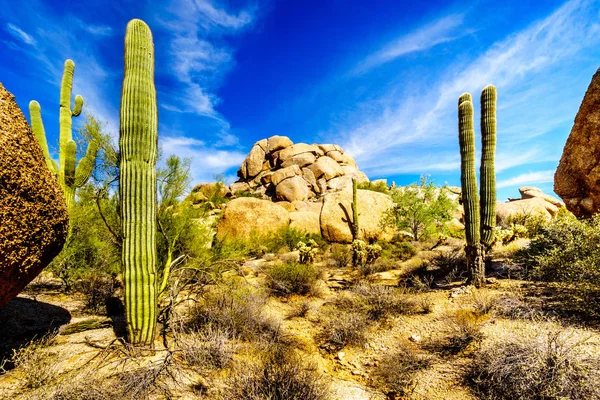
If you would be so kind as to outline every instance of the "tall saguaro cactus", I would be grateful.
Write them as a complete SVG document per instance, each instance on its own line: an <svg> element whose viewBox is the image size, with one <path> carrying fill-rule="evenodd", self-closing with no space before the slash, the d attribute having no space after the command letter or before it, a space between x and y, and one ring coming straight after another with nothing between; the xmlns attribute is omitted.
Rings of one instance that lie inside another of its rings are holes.
<svg viewBox="0 0 600 400"><path fill-rule="evenodd" d="M481 102L482 157L480 166L481 192L481 198L478 197L475 167L474 113L471 94L465 93L459 97L459 140L461 159L461 174L462 196L465 214L465 224L467 245L466 251L469 274L469 282L478 287L485 285L485 276L484 259L485 251L493 245L494 237L496 198L495 169L496 127L496 87L489 85L482 91Z"/></svg>
<svg viewBox="0 0 600 400"><path fill-rule="evenodd" d="M29 106L32 129L42 148L49 169L58 176L59 183L64 193L68 209L72 208L75 203L75 190L85 184L89 178L93 170L98 149L98 143L94 140L89 142L85 157L81 159L78 165L76 160L77 146L72 137L72 117L78 117L81 113L84 101L80 95L75 96L75 107L71 109L72 88L75 65L73 61L69 59L65 61L60 93L60 102L59 121L60 125L59 144L59 166L50 157L41 114L41 107L37 101L31 101Z"/></svg>
<svg viewBox="0 0 600 400"><path fill-rule="evenodd" d="M129 341L137 345L148 345L153 343L157 314L157 288L156 205L156 166L158 139L158 121L155 84L154 83L154 48L152 34L147 24L141 20L135 19L129 22L126 29L124 63L125 67L120 110L120 179L119 183L122 218L122 260L124 271L126 313Z"/></svg>
<svg viewBox="0 0 600 400"><path fill-rule="evenodd" d="M481 186L480 190L481 198L481 242L488 250L494 242L494 228L496 224L496 188L495 165L496 135L496 110L497 92L495 86L489 85L483 89L481 96L481 125L482 147L482 156L480 170L480 174Z"/></svg>

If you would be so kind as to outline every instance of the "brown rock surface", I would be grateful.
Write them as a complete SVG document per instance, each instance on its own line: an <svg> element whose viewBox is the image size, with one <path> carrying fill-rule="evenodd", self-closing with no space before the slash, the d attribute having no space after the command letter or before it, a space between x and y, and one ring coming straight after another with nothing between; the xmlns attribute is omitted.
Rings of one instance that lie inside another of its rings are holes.
<svg viewBox="0 0 600 400"><path fill-rule="evenodd" d="M574 124L566 144L557 170L555 174L554 190L564 201L568 210L578 216L589 216L600 210L600 70L598 70L592 79L575 119Z"/></svg>
<svg viewBox="0 0 600 400"><path fill-rule="evenodd" d="M224 211L223 216L217 227L217 240L232 239L249 239L252 232L260 235L278 230L279 228L288 226L290 221L289 213L282 207L268 200L242 197L233 200L228 203Z"/></svg>
<svg viewBox="0 0 600 400"><path fill-rule="evenodd" d="M307 200L313 193L308 186L308 183L300 176L294 176L294 177L286 179L279 183L276 188L276 195L279 200L286 200L290 202L301 200L299 201Z"/></svg>
<svg viewBox="0 0 600 400"><path fill-rule="evenodd" d="M0 84L0 307L14 297L32 280L39 274L62 249L68 230L68 215L63 194L56 180L47 167L42 151L23 114L14 100L14 96Z"/></svg>
<svg viewBox="0 0 600 400"><path fill-rule="evenodd" d="M321 235L320 225L319 214L314 212L306 211L298 211L296 212L291 212L290 215L291 222L290 223L290 228L294 229L310 234L314 234Z"/></svg>

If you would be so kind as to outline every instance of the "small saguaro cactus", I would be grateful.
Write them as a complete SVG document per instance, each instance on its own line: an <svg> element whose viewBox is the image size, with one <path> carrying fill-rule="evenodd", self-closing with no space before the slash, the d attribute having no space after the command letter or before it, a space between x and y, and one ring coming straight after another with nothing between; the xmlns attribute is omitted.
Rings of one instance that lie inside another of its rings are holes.
<svg viewBox="0 0 600 400"><path fill-rule="evenodd" d="M351 206L353 214L353 218L351 224L351 231L353 240L357 240L359 236L359 218L358 207L357 190L358 184L356 178L352 178L352 186L353 200Z"/></svg>
<svg viewBox="0 0 600 400"><path fill-rule="evenodd" d="M154 339L157 315L157 288L156 205L156 163L158 147L158 120L156 94L154 79L154 48L152 34L147 24L141 20L133 19L127 25L125 39L124 76L120 110L120 173L119 186L122 215L121 222L123 239L122 244L122 261L124 273L126 315L129 342L136 345L151 345Z"/></svg>
<svg viewBox="0 0 600 400"><path fill-rule="evenodd" d="M93 170L98 149L98 143L94 140L89 142L85 157L81 159L78 165L76 160L77 146L72 137L72 117L78 117L81 113L84 101L80 95L75 96L75 106L71 110L71 101L73 78L75 63L69 59L65 61L60 93L60 104L59 121L60 125L59 142L59 167L50 157L41 114L41 107L37 101L31 101L29 106L32 129L42 148L48 167L58 178L59 183L64 193L68 209L72 208L75 203L75 190L85 184L89 178Z"/></svg>
<svg viewBox="0 0 600 400"><path fill-rule="evenodd" d="M481 207L480 213L481 217L481 242L487 250L492 246L495 237L494 233L494 229L496 225L496 188L495 165L496 133L496 108L497 92L495 86L489 85L483 89L481 96L481 125L482 147L482 156L480 170L480 175L481 185L480 189Z"/></svg>
<svg viewBox="0 0 600 400"><path fill-rule="evenodd" d="M461 160L461 179L462 195L465 217L466 240L467 244L465 249L467 258L469 281L476 286L480 286L483 282L484 278L484 269L482 247L480 242L479 197L477 191L477 187L475 167L475 150L474 113L471 95L467 93L460 96L458 109L459 115L459 140Z"/></svg>
<svg viewBox="0 0 600 400"><path fill-rule="evenodd" d="M462 196L465 214L465 224L467 245L466 250L469 274L469 282L478 287L485 285L484 255L486 251L490 249L495 239L496 205L495 159L496 139L496 87L489 85L483 89L481 96L481 116L482 156L480 168L480 184L481 196L478 198L475 168L475 147L472 97L467 92L459 97L459 139L461 158L461 174Z"/></svg>

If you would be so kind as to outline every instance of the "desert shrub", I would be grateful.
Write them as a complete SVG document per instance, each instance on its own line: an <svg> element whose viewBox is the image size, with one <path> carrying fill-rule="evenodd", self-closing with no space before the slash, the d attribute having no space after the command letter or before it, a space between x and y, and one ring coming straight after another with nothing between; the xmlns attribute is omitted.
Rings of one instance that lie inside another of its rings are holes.
<svg viewBox="0 0 600 400"><path fill-rule="evenodd" d="M389 251L391 257L393 257L401 261L407 260L411 258L417 254L418 250L411 242L407 242L403 241L403 242L394 243L390 243L388 247L382 244L384 247L384 251ZM381 255L384 256L384 254Z"/></svg>
<svg viewBox="0 0 600 400"><path fill-rule="evenodd" d="M308 312L312 310L314 308L310 301L304 301L298 304L297 304L290 310L286 316L287 319L290 319L298 317L305 317Z"/></svg>
<svg viewBox="0 0 600 400"><path fill-rule="evenodd" d="M330 250L331 254L331 258L336 266L340 268L346 267L351 264L352 258L352 251L347 245L335 243L331 246Z"/></svg>
<svg viewBox="0 0 600 400"><path fill-rule="evenodd" d="M478 351L474 355L470 376L475 392L484 398L525 400L530 399L570 399L577 400L600 399L600 356L586 351L586 341L562 329L537 334L531 338L515 337L499 343L494 343Z"/></svg>
<svg viewBox="0 0 600 400"><path fill-rule="evenodd" d="M27 389L34 389L39 388L50 383L56 379L60 372L55 359L56 354L49 352L45 349L54 342L55 335L49 335L38 339L33 340L25 346L13 351L13 355L11 359L11 363L20 370L23 378L21 382L22 386Z"/></svg>
<svg viewBox="0 0 600 400"><path fill-rule="evenodd" d="M84 304L85 310L94 313L101 313L105 308L107 300L114 296L116 290L120 285L115 276L105 275L99 274L94 271L88 271L82 278L75 283L75 290L83 295L84 299Z"/></svg>
<svg viewBox="0 0 600 400"><path fill-rule="evenodd" d="M299 263L304 264L313 263L319 250L317 243L311 239L306 242L308 243L300 242L296 245L299 251Z"/></svg>
<svg viewBox="0 0 600 400"><path fill-rule="evenodd" d="M276 253L280 249L286 247L290 251L297 250L299 242L307 242L310 237L311 236L299 230L287 226L281 228L269 236L264 242L269 251Z"/></svg>
<svg viewBox="0 0 600 400"><path fill-rule="evenodd" d="M458 280L464 279L467 273L466 264L466 257L464 251L460 250L455 250L451 251L441 251L432 258L431 265L436 268L435 274L438 279L442 279L448 283Z"/></svg>
<svg viewBox="0 0 600 400"><path fill-rule="evenodd" d="M516 261L524 267L531 278L547 281L555 281L576 283L584 282L596 285L600 285L600 214L588 220L578 220L573 217L558 218L545 227L541 231L531 242L529 246L516 253Z"/></svg>
<svg viewBox="0 0 600 400"><path fill-rule="evenodd" d="M376 191L376 192L385 193L385 194L389 193L389 189L385 181L381 180L380 181L374 182L361 182L357 184L357 189Z"/></svg>
<svg viewBox="0 0 600 400"><path fill-rule="evenodd" d="M330 399L329 386L317 369L316 365L309 363L289 349L281 346L274 346L256 357L254 361L249 364L245 363L236 368L226 383L226 388L222 396L223 400L258 400L262 399L311 400L323 400Z"/></svg>
<svg viewBox="0 0 600 400"><path fill-rule="evenodd" d="M389 398L394 398L405 395L413 391L416 385L415 378L415 374L420 371L429 367L432 362L432 357L420 354L410 345L406 345L395 350L385 355L377 367L375 374L383 383Z"/></svg>
<svg viewBox="0 0 600 400"><path fill-rule="evenodd" d="M202 368L203 369L222 369L227 367L231 363L233 355L235 351L235 346L231 340L231 333L227 331L210 328L203 332L184 334L177 337L177 345L181 359L188 365Z"/></svg>
<svg viewBox="0 0 600 400"><path fill-rule="evenodd" d="M193 331L207 332L211 329L223 332L230 332L233 338L251 339L263 337L273 340L278 340L280 336L279 325L277 321L265 314L264 307L268 299L266 293L259 292L248 286L221 286L205 293L202 302L195 304L189 311L187 327Z"/></svg>
<svg viewBox="0 0 600 400"><path fill-rule="evenodd" d="M470 296L469 301L472 306L477 313L482 314L487 314L491 312L494 308L497 303L498 296L491 293L485 289L478 289L473 292Z"/></svg>
<svg viewBox="0 0 600 400"><path fill-rule="evenodd" d="M505 228L509 228L515 225L519 225L525 228L525 237L532 238L539 234L543 229L550 222L540 214L528 213L516 213L509 216L506 220L504 226Z"/></svg>
<svg viewBox="0 0 600 400"><path fill-rule="evenodd" d="M270 288L276 293L284 295L288 295L293 293L298 294L306 294L310 292L313 285L320 275L319 269L311 264L302 264L292 261L291 262L277 263L272 266L268 269L268 283Z"/></svg>
<svg viewBox="0 0 600 400"><path fill-rule="evenodd" d="M366 341L366 331L369 325L368 317L362 310L343 309L329 312L326 316L323 324L324 330L324 335L326 340L337 349L342 348L349 344L360 345Z"/></svg>
<svg viewBox="0 0 600 400"><path fill-rule="evenodd" d="M472 343L479 343L483 338L483 334L481 331L483 325L489 318L489 314L482 314L469 310L462 310L462 309L446 316L442 321L441 330L445 335L442 339L432 344L433 348L444 353L456 354L466 349Z"/></svg>

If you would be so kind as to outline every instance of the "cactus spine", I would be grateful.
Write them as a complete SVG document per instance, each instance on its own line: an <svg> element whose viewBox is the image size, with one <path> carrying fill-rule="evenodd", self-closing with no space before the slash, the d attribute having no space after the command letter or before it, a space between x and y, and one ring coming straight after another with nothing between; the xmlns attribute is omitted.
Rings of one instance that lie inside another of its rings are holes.
<svg viewBox="0 0 600 400"><path fill-rule="evenodd" d="M129 341L137 345L148 345L153 343L157 314L157 278L156 263L157 259L156 236L156 164L158 141L158 121L156 97L156 91L154 83L154 50L152 34L147 24L135 18L129 22L126 29L124 63L125 67L120 110L120 179L119 184L122 215L122 232L123 236L122 257L124 272L126 313Z"/></svg>
<svg viewBox="0 0 600 400"><path fill-rule="evenodd" d="M490 85L483 89L481 96L481 114L482 156L480 170L480 182L481 198L478 197L475 170L475 148L473 114L474 114L471 95L466 93L459 97L459 139L461 158L461 174L462 196L465 213L465 224L467 245L466 251L469 274L469 282L478 287L485 285L484 251L490 249L494 241L494 230L496 219L495 151L496 147L496 105L497 95L495 86Z"/></svg>
<svg viewBox="0 0 600 400"><path fill-rule="evenodd" d="M469 281L477 286L482 285L484 278L482 247L480 243L479 197L477 191L475 165L474 113L471 95L467 93L460 96L459 101L459 140L461 160L461 177L462 195L465 217L466 240L467 242L466 249L467 260L469 275Z"/></svg>
<svg viewBox="0 0 600 400"><path fill-rule="evenodd" d="M75 96L75 107L71 110L71 101L73 78L75 63L69 59L65 61L60 93L60 101L59 122L60 126L59 149L59 166L50 158L39 102L31 101L29 105L32 129L42 148L49 169L58 176L59 183L64 193L68 209L72 208L75 203L75 190L86 183L93 170L98 149L98 143L94 140L90 141L84 158L77 164L76 156L77 150L76 144L72 137L72 117L78 117L81 113L84 101L80 95Z"/></svg>
<svg viewBox="0 0 600 400"><path fill-rule="evenodd" d="M358 184L356 178L352 178L353 200L351 206L353 214L353 218L351 226L353 240L357 240L359 236L359 218L358 211L357 188Z"/></svg>
<svg viewBox="0 0 600 400"><path fill-rule="evenodd" d="M481 185L480 189L481 207L481 241L487 250L491 247L494 241L494 228L496 224L496 189L495 166L496 132L496 108L497 92L495 86L489 85L483 89L481 96L481 124L482 146L482 156L480 170L480 175Z"/></svg>

